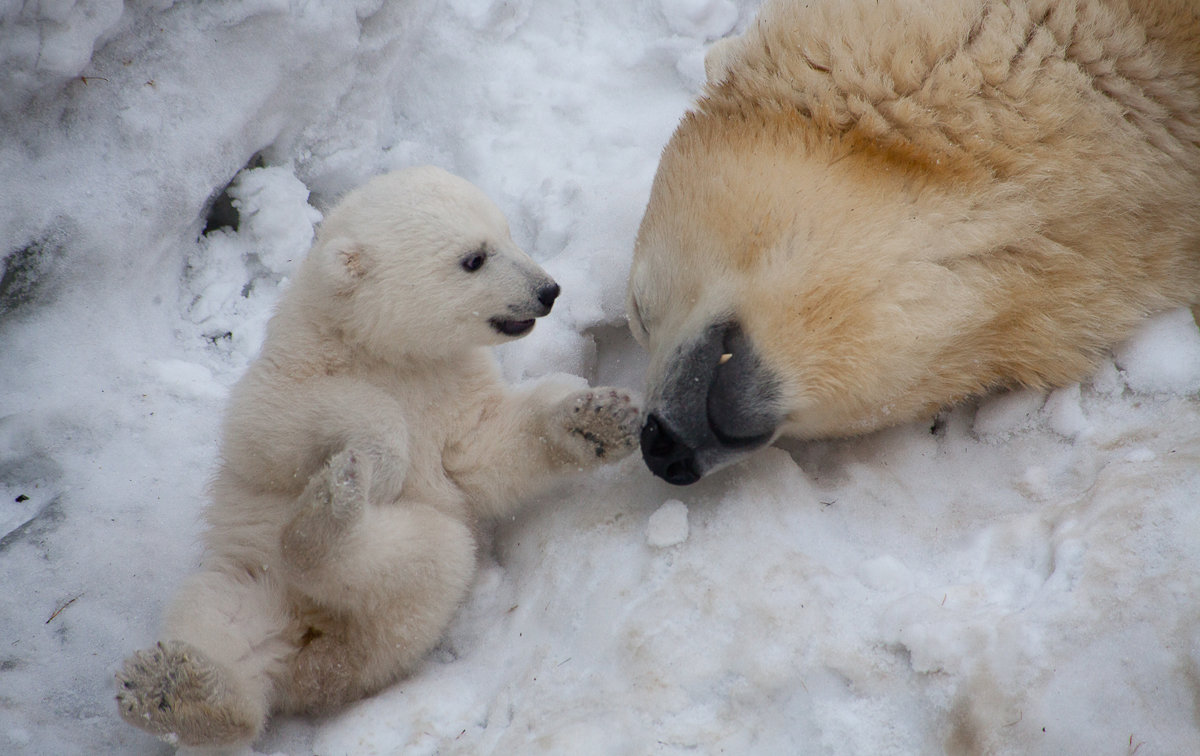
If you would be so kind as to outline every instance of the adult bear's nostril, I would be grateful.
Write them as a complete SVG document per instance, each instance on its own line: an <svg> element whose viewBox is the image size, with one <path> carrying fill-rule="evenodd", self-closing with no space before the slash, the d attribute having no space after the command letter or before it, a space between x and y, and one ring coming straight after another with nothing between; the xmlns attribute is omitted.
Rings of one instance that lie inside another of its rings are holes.
<svg viewBox="0 0 1200 756"><path fill-rule="evenodd" d="M666 457L673 452L676 444L675 439L664 429L657 415L651 414L644 425L641 434L641 445L644 454L656 457Z"/></svg>
<svg viewBox="0 0 1200 756"><path fill-rule="evenodd" d="M673 485L688 485L697 481L702 477L697 468L695 450L680 440L664 423L657 415L652 413L644 424L640 438L644 462L652 473Z"/></svg>
<svg viewBox="0 0 1200 756"><path fill-rule="evenodd" d="M561 290L558 284L554 283L540 287L537 292L537 297L540 303L548 309L551 308L556 299L559 295Z"/></svg>

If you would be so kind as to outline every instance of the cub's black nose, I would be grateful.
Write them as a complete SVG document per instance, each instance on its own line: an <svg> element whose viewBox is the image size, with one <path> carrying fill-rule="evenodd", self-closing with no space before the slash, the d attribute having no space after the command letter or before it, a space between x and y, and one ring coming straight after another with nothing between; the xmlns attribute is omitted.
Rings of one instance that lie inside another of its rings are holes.
<svg viewBox="0 0 1200 756"><path fill-rule="evenodd" d="M689 485L696 482L702 477L697 468L695 450L680 440L656 414L650 414L641 432L641 446L643 458L647 466L653 474L674 485Z"/></svg>
<svg viewBox="0 0 1200 756"><path fill-rule="evenodd" d="M539 302L549 310L560 293L560 288L558 284L554 283L545 285L538 289L537 296Z"/></svg>

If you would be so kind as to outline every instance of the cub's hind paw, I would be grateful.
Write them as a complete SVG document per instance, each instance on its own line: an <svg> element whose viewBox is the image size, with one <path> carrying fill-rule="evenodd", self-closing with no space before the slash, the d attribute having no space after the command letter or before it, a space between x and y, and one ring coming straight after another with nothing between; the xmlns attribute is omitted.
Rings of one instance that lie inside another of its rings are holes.
<svg viewBox="0 0 1200 756"><path fill-rule="evenodd" d="M170 641L136 653L127 660L117 678L120 685L116 698L120 715L128 723L171 742L186 745L228 745L251 740L257 733L262 723L262 715L232 689L221 670L195 647L180 641Z"/></svg>
<svg viewBox="0 0 1200 756"><path fill-rule="evenodd" d="M313 476L301 497L303 503L312 509L328 515L331 519L340 523L349 523L358 519L366 502L366 467L360 460L360 456L354 449L347 449L332 456L324 468Z"/></svg>
<svg viewBox="0 0 1200 756"><path fill-rule="evenodd" d="M613 462L626 456L638 446L641 421L641 412L638 401L630 392L605 386L577 393L565 401L569 410L565 415L564 428L577 444L584 444L598 462Z"/></svg>
<svg viewBox="0 0 1200 756"><path fill-rule="evenodd" d="M284 529L281 537L282 555L289 565L300 571L311 569L329 557L330 553L362 516L367 500L366 471L356 451L348 449L334 455L322 469L313 475L298 501L298 513Z"/></svg>

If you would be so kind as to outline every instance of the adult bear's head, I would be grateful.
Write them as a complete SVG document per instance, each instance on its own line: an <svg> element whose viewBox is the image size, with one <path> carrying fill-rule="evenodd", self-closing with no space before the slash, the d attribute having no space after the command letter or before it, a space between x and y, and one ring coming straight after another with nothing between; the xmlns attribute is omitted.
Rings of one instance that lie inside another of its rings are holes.
<svg viewBox="0 0 1200 756"><path fill-rule="evenodd" d="M848 141L817 138L797 115L777 112L729 114L702 111L688 114L664 151L636 243L627 296L630 328L652 356L647 378L647 419L642 438L644 459L655 474L674 484L688 484L783 435L805 438L852 435L903 420L957 398L990 380L986 369L971 371L967 390L939 382L937 359L972 316L972 281L954 261L997 248L1008 230L1024 226L1009 200L951 166L929 170L907 156L885 154Z"/></svg>
<svg viewBox="0 0 1200 756"><path fill-rule="evenodd" d="M1200 162L1195 158L1195 24L1164 22L1166 10L1118 9L1087 27L1072 14L991 14L988 3L945 0L921 3L863 2L773 2L743 36L714 45L705 63L710 83L664 149L636 243L628 291L630 328L650 352L643 454L651 470L672 483L687 484L782 435L803 439L853 435L930 415L939 408L1004 386L1046 388L1078 381L1149 313L1194 302L1200 287ZM1141 25L1137 57L1126 58L1107 42ZM1147 83L1125 89L1094 73L1100 65L1119 79ZM1163 93L1150 113L1141 86Z"/></svg>
<svg viewBox="0 0 1200 756"><path fill-rule="evenodd" d="M549 313L560 289L551 277L513 243L503 213L474 185L436 167L416 167L379 176L343 198L324 220L303 274L327 295L311 298L315 303L326 302L326 316L347 340L387 360L452 354L459 349L498 344L528 334L538 318Z"/></svg>
<svg viewBox="0 0 1200 756"><path fill-rule="evenodd" d="M979 5L944 2L919 15L905 3L769 3L745 36L716 45L706 61L710 84L664 149L636 242L627 297L631 329L650 352L642 448L650 471L672 483L688 484L783 435L801 439L848 436L923 417L970 396L1009 386L1044 388L1082 379L1110 344L1124 337L1145 313L1193 299L1198 273L1195 249L1194 175L1176 171L1124 117L1109 95L1088 95L1092 79L1056 52L1011 85L1033 93L1016 97L995 81L991 51L1013 35L1003 24L977 29Z"/></svg>

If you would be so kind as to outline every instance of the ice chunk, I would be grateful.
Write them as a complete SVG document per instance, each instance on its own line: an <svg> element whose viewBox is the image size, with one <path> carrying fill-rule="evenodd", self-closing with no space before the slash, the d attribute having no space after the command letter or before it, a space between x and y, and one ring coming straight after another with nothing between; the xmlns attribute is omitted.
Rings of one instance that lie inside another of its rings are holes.
<svg viewBox="0 0 1200 756"><path fill-rule="evenodd" d="M689 534L688 515L687 506L682 502L674 499L664 502L649 518L646 531L647 543L651 546L658 548L664 548L680 544L687 540Z"/></svg>

